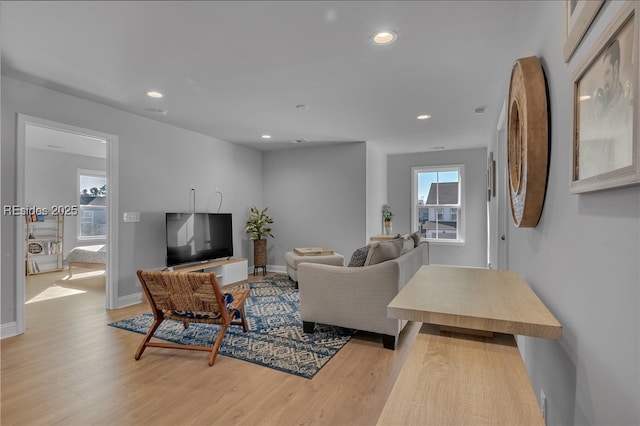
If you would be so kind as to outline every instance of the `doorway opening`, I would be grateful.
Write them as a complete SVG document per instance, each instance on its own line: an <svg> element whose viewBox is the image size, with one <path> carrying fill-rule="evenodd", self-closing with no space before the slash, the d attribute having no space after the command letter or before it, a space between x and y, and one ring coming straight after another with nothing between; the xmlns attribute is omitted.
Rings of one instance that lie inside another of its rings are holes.
<svg viewBox="0 0 640 426"><path fill-rule="evenodd" d="M46 220L47 215L34 215L33 222L18 220L16 226L17 245L16 316L16 334L25 333L25 303L76 294L79 290L70 285L54 285L43 290L42 294L26 294L27 274L30 279L44 276L38 272L45 272L57 283L72 283L71 269L66 273L67 264L62 265L62 257L66 260L71 249L82 247L103 247L102 263L104 272L96 265L96 271L83 270L73 279L91 278L98 274L104 274L104 302L106 310L117 308L117 259L115 255L117 244L117 136L19 114L17 132L17 201L19 205L43 211L51 216L58 213L62 216L53 219L56 238L52 239L46 228L52 226L38 222ZM100 187L83 192L80 186L80 171L88 168L103 173L103 183ZM46 236L40 239L30 233L37 232L38 225L44 227ZM36 245L44 247L42 252L33 255L27 254L33 242L34 251L38 251ZM87 235L89 229L95 235Z"/></svg>

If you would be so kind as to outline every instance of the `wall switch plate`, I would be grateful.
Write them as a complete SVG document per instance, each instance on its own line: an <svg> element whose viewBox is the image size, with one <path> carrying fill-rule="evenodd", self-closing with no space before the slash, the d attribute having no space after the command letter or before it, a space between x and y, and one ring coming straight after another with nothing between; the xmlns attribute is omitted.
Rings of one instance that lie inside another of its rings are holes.
<svg viewBox="0 0 640 426"><path fill-rule="evenodd" d="M140 222L140 212L124 212L124 218L123 216L124 222Z"/></svg>

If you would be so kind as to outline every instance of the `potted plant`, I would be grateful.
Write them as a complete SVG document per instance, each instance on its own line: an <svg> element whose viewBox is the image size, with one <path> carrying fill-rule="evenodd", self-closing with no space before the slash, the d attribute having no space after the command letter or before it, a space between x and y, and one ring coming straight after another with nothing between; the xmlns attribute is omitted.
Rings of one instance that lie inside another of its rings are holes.
<svg viewBox="0 0 640 426"><path fill-rule="evenodd" d="M263 275L266 274L267 256L266 238L262 238L268 236L275 238L272 232L271 225L274 221L267 213L268 207L260 210L254 206L250 209L251 213L244 230L245 233L249 234L250 238L254 243L254 276L258 267L263 268Z"/></svg>
<svg viewBox="0 0 640 426"><path fill-rule="evenodd" d="M392 231L392 217L394 216L392 212L389 204L384 204L382 208L382 215L384 223L384 234L386 235L390 235Z"/></svg>

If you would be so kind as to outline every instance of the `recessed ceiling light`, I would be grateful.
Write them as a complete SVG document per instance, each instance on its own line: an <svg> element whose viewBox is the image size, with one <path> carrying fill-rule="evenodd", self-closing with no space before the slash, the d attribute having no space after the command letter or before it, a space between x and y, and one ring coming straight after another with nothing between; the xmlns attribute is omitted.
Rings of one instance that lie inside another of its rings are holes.
<svg viewBox="0 0 640 426"><path fill-rule="evenodd" d="M162 98L163 96L163 94L159 92L155 91L151 91L147 92L147 94L149 97L156 98Z"/></svg>
<svg viewBox="0 0 640 426"><path fill-rule="evenodd" d="M261 137L264 139L270 139L271 137L271 136L267 134L263 134Z"/></svg>
<svg viewBox="0 0 640 426"><path fill-rule="evenodd" d="M591 99L591 96L589 95L583 95L579 97L580 102L581 101L585 101Z"/></svg>
<svg viewBox="0 0 640 426"><path fill-rule="evenodd" d="M484 114L486 110L486 107L482 106L483 107L478 107L474 109L474 113L480 115Z"/></svg>
<svg viewBox="0 0 640 426"><path fill-rule="evenodd" d="M431 115L423 114L425 115L418 115L416 118L419 120L426 120L431 118Z"/></svg>
<svg viewBox="0 0 640 426"><path fill-rule="evenodd" d="M377 33L372 36L372 39L375 44L382 45L386 45L391 43L395 41L397 37L397 34L393 31L382 31Z"/></svg>

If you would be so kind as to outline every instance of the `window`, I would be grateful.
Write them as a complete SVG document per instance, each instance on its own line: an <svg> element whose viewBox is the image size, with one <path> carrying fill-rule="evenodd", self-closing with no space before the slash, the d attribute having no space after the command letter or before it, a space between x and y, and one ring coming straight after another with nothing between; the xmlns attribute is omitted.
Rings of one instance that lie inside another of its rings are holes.
<svg viewBox="0 0 640 426"><path fill-rule="evenodd" d="M451 165L449 166L429 166L412 168L412 198L412 231L418 231L422 238L432 241L455 243L464 243L463 181L464 165Z"/></svg>
<svg viewBox="0 0 640 426"><path fill-rule="evenodd" d="M107 224L106 217L107 185L105 172L92 170L78 170L79 211L78 230L78 240L101 239L106 238L106 232Z"/></svg>

